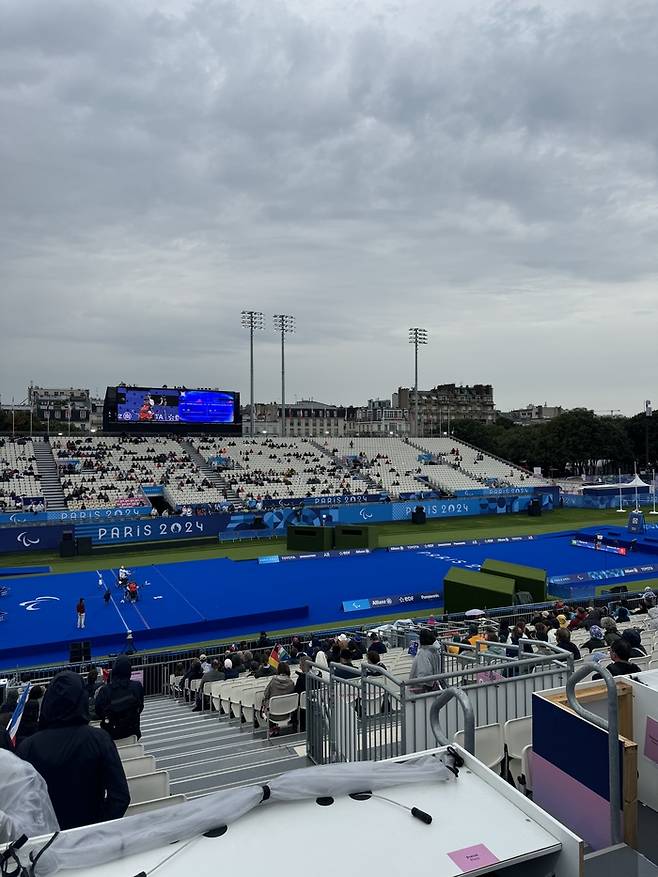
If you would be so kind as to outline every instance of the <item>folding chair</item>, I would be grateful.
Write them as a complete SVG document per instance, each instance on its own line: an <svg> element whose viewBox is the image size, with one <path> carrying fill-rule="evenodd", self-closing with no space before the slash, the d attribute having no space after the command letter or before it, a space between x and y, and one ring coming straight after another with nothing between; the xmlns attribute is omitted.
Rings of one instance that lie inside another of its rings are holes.
<svg viewBox="0 0 658 877"><path fill-rule="evenodd" d="M299 703L299 695L295 693L285 695L277 696L270 699L268 707L268 713L266 725L267 731L267 739L269 740L271 736L271 724L275 725L277 729L281 727L286 727L292 724L292 719L298 709Z"/></svg>
<svg viewBox="0 0 658 877"><path fill-rule="evenodd" d="M503 728L501 724L497 723L475 728L475 757L492 770L499 768L504 756L504 747ZM464 741L464 731L458 731L454 736L453 741L463 747Z"/></svg>

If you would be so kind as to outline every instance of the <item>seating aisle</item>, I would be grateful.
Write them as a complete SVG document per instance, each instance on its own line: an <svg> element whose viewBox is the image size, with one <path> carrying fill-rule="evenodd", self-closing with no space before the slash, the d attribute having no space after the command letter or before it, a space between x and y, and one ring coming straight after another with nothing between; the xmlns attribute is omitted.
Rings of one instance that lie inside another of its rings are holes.
<svg viewBox="0 0 658 877"><path fill-rule="evenodd" d="M141 742L147 755L155 756L157 769L167 771L170 777L170 795L184 794L188 797L196 797L218 789L264 782L288 770L310 766L310 760L299 752L305 752L305 734L292 734L278 737L268 743L264 733L253 735L251 728L218 716L217 712L192 712L190 706L181 699L176 700L163 696L147 698L141 722L142 734Z"/></svg>

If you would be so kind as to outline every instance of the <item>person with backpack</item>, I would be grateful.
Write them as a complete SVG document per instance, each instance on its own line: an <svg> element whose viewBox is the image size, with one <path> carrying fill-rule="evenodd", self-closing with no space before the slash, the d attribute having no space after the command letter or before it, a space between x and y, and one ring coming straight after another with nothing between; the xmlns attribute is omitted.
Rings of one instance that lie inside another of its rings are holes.
<svg viewBox="0 0 658 877"><path fill-rule="evenodd" d="M114 741L133 735L139 740L141 736L140 715L144 707L144 695L142 683L131 680L131 663L128 656L120 656L114 663L109 682L100 689L95 700L95 713L101 721L101 728L108 732Z"/></svg>

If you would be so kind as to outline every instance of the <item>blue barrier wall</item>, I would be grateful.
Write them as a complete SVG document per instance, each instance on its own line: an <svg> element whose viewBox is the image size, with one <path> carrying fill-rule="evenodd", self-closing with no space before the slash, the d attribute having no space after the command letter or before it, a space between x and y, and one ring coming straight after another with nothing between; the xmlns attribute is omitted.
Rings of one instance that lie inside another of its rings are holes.
<svg viewBox="0 0 658 877"><path fill-rule="evenodd" d="M608 491L608 495L597 495L595 496L562 494L561 501L563 507L568 508L611 509L619 508L620 498L618 492L610 496ZM622 508L629 510L634 508L636 500L634 492L622 494ZM653 501L652 495L646 493L638 494L638 504L646 506L651 505Z"/></svg>
<svg viewBox="0 0 658 877"><path fill-rule="evenodd" d="M514 494L470 497L381 503L368 501L328 508L318 505L293 508L281 507L253 513L221 514L201 516L180 516L133 519L134 515L110 515L100 520L87 517L91 512L68 512L64 524L74 525L75 537L90 536L94 545L102 545L167 540L180 540L209 537L236 538L255 538L259 536L283 536L289 525L371 524L409 521L415 508L422 505L429 519L523 512L533 496ZM22 528L0 528L0 552L35 550L52 549L58 546L64 526L26 526ZM534 494L539 496L544 510L553 509L557 490ZM17 538L22 532L30 532L32 541ZM135 512L131 510L104 510L108 512Z"/></svg>
<svg viewBox="0 0 658 877"><path fill-rule="evenodd" d="M0 529L0 553L51 550L58 547L65 529L71 529L60 525L45 527L39 526L8 527Z"/></svg>

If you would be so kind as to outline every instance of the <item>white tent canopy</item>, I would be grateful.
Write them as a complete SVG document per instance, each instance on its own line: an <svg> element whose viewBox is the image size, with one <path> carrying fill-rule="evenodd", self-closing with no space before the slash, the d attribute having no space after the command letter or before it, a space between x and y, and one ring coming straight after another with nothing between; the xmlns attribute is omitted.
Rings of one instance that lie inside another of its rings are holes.
<svg viewBox="0 0 658 877"><path fill-rule="evenodd" d="M595 484L583 485L583 490L595 490L599 491L603 490L618 491L624 488L648 488L650 485L644 482L637 473L630 482L622 482L614 484L605 484L601 483Z"/></svg>

